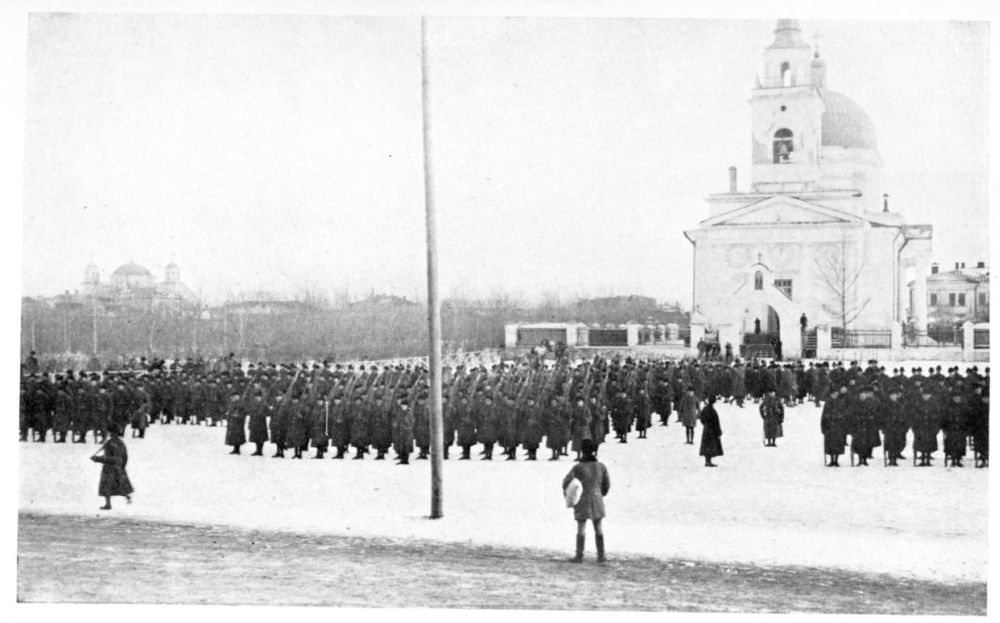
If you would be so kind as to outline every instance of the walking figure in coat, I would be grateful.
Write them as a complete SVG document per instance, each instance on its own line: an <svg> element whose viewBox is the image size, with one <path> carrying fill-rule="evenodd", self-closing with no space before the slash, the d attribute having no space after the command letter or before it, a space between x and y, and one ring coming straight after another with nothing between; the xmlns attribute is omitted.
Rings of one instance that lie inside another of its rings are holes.
<svg viewBox="0 0 1000 623"><path fill-rule="evenodd" d="M602 521L605 516L604 497L608 494L610 487L610 478L606 466L597 460L595 453L597 446L591 439L583 439L582 444L583 455L579 463L576 463L565 477L562 484L564 493L570 482L576 477L582 485L582 494L578 502L574 507L574 517L577 522L576 554L572 562L582 562L585 545L586 521L592 521L597 546L598 562L605 562L604 538L602 528Z"/></svg>
<svg viewBox="0 0 1000 623"><path fill-rule="evenodd" d="M104 454L99 456L100 451L90 458L95 462L102 463L102 468L99 486L99 496L105 497L105 505L99 510L111 510L111 497L118 495L124 496L129 503L131 503L131 495L134 491L125 469L127 464L128 456L126 446L120 437L122 431L113 425L109 430L110 437L102 448Z"/></svg>

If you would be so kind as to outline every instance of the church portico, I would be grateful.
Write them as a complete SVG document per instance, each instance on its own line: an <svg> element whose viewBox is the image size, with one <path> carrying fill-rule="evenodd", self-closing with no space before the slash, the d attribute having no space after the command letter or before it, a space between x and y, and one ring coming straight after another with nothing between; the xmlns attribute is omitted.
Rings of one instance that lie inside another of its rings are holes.
<svg viewBox="0 0 1000 623"><path fill-rule="evenodd" d="M879 187L881 163L873 124L860 106L846 96L825 87L825 65L818 52L803 42L797 20L778 20L774 43L764 50L764 71L749 99L753 115L751 192L738 193L735 169L730 168L730 192L708 195L709 217L684 234L692 244L694 259L693 309L704 319L705 329L745 342L744 336L779 336L784 356L799 357L805 332L820 326L846 330L858 328L886 329L911 317L918 326L926 326L926 293L923 281L930 255L931 231L930 225L905 225L901 214L890 211Z"/></svg>

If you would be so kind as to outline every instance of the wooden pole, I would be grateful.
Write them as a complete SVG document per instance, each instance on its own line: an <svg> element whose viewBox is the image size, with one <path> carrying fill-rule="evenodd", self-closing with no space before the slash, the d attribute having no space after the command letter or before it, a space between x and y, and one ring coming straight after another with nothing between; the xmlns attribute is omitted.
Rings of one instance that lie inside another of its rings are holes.
<svg viewBox="0 0 1000 623"><path fill-rule="evenodd" d="M95 303L92 308L92 350L95 357L96 357L98 349L97 315L97 309Z"/></svg>
<svg viewBox="0 0 1000 623"><path fill-rule="evenodd" d="M443 480L442 476L443 432L441 364L441 322L438 286L437 261L436 219L433 200L433 183L430 155L431 151L428 76L426 45L426 18L421 16L421 54L424 190L426 221L428 299L429 349L431 472L431 519L443 518Z"/></svg>

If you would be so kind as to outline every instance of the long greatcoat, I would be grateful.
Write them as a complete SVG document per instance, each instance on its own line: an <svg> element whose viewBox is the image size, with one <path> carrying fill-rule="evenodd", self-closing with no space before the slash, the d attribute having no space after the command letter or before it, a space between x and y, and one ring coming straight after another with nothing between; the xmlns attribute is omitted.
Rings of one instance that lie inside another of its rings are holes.
<svg viewBox="0 0 1000 623"><path fill-rule="evenodd" d="M847 436L846 415L844 411L845 401L840 398L831 398L824 403L820 422L821 426L821 431L824 436L824 451L825 455L839 456L843 455Z"/></svg>
<svg viewBox="0 0 1000 623"><path fill-rule="evenodd" d="M784 417L784 407L778 398L765 397L760 406L760 413L763 420L763 437L770 439L775 439L783 436L783 430L782 426Z"/></svg>
<svg viewBox="0 0 1000 623"><path fill-rule="evenodd" d="M256 397L250 403L247 408L249 416L249 441L252 443L263 443L268 442L267 407L262 398L259 401Z"/></svg>
<svg viewBox="0 0 1000 623"><path fill-rule="evenodd" d="M945 416L941 426L944 431L944 449L947 456L962 458L966 455L966 438L968 434L967 423L969 418L968 413L969 409L967 404L964 400L958 403L948 402L945 408Z"/></svg>
<svg viewBox="0 0 1000 623"><path fill-rule="evenodd" d="M878 420L878 404L875 398L857 401L854 415L851 422L851 446L853 451L863 458L872 458L873 448L880 446L881 442L879 435Z"/></svg>
<svg viewBox="0 0 1000 623"><path fill-rule="evenodd" d="M581 406L573 406L571 412L571 432L572 450L578 452L582 450L582 441L585 439L591 439L592 435L591 431L592 417L590 410L585 403Z"/></svg>
<svg viewBox="0 0 1000 623"><path fill-rule="evenodd" d="M276 395L281 398L280 400L276 398L269 407L270 417L269 427L271 441L277 445L284 446L286 442L289 427L288 422L287 406L281 394Z"/></svg>
<svg viewBox="0 0 1000 623"><path fill-rule="evenodd" d="M610 478L606 466L592 456L587 456L573 466L563 480L562 487L564 492L572 479L577 478L582 485L582 494L579 501L574 507L574 517L577 521L594 520L602 520L606 515L603 498L608 494L610 487Z"/></svg>
<svg viewBox="0 0 1000 623"><path fill-rule="evenodd" d="M892 455L900 453L905 449L908 433L910 426L906 405L900 400L894 401L890 399L884 403L885 418L883 427L884 447L886 451Z"/></svg>
<svg viewBox="0 0 1000 623"><path fill-rule="evenodd" d="M498 436L500 424L500 413L498 408L492 401L488 403L483 402L478 412L478 420L476 428L476 438L478 442L485 444L492 444L496 443Z"/></svg>
<svg viewBox="0 0 1000 623"><path fill-rule="evenodd" d="M546 415L546 448L557 450L568 444L570 440L569 406L563 401L556 401L555 405L550 405L547 410Z"/></svg>
<svg viewBox="0 0 1000 623"><path fill-rule="evenodd" d="M321 401L313 401L309 408L310 428L310 438L313 447L320 448L326 448L329 444L329 439L327 431L328 425L328 409L326 403Z"/></svg>
<svg viewBox="0 0 1000 623"><path fill-rule="evenodd" d="M288 434L286 437L286 447L293 448L307 448L310 434L311 424L309 417L308 405L297 399L292 399L287 409L288 425Z"/></svg>
<svg viewBox="0 0 1000 623"><path fill-rule="evenodd" d="M914 402L913 413L914 451L922 453L932 453L938 450L937 435L941 428L942 418L939 404L936 399L932 397L926 401L922 397Z"/></svg>
<svg viewBox="0 0 1000 623"><path fill-rule="evenodd" d="M112 436L103 447L103 455L94 457L94 461L102 463L102 468L98 492L99 496L127 496L132 494L134 490L127 475L126 468L128 457L126 446L119 437Z"/></svg>
<svg viewBox="0 0 1000 623"><path fill-rule="evenodd" d="M338 448L348 446L350 441L349 428L348 405L343 401L336 398L329 408L329 440L332 447Z"/></svg>
<svg viewBox="0 0 1000 623"><path fill-rule="evenodd" d="M685 427L692 428L696 426L699 410L699 402L696 395L685 393L681 398L678 404L678 412L682 422Z"/></svg>
<svg viewBox="0 0 1000 623"><path fill-rule="evenodd" d="M743 399L747 393L747 389L745 381L745 369L741 366L733 368L730 373L731 379L731 394L733 398Z"/></svg>
<svg viewBox="0 0 1000 623"><path fill-rule="evenodd" d="M246 442L245 425L246 418L243 411L242 401L238 400L229 402L226 416L227 420L227 426L225 440L225 445L240 445Z"/></svg>
<svg viewBox="0 0 1000 623"><path fill-rule="evenodd" d="M702 435L700 447L700 455L709 458L723 455L721 440L722 433L718 415L712 404L706 404L701 411L700 416L700 420L702 424Z"/></svg>

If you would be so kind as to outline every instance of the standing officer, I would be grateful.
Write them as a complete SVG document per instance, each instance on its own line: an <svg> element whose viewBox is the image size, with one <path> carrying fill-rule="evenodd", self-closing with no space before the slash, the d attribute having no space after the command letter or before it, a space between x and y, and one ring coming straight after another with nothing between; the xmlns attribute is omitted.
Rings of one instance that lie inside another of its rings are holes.
<svg viewBox="0 0 1000 623"><path fill-rule="evenodd" d="M905 448L907 436L910 427L908 410L905 403L901 400L902 388L894 384L889 390L888 400L885 404L883 429L884 449L887 455L889 466L898 466L897 460L903 458L902 452Z"/></svg>
<svg viewBox="0 0 1000 623"><path fill-rule="evenodd" d="M922 387L920 397L914 404L914 422L913 426L914 438L914 451L920 460L919 466L930 466L931 456L938 448L937 441L937 435L941 427L942 418L940 404L934 396L930 387Z"/></svg>
<svg viewBox="0 0 1000 623"><path fill-rule="evenodd" d="M871 386L866 386L861 389L854 411L849 419L849 426L852 450L859 456L858 466L868 466L868 460L872 458L873 448L880 446L881 442L879 438L879 406Z"/></svg>
<svg viewBox="0 0 1000 623"><path fill-rule="evenodd" d="M845 451L847 432L847 419L846 402L847 386L842 386L839 392L835 391L827 399L824 405L821 417L821 431L824 436L824 450L829 459L827 465L831 467L839 467L839 458Z"/></svg>
<svg viewBox="0 0 1000 623"><path fill-rule="evenodd" d="M761 404L759 409L763 422L763 434L766 447L776 447L776 439L783 436L782 426L784 417L784 408L781 401L776 397L774 387L769 387Z"/></svg>
<svg viewBox="0 0 1000 623"><path fill-rule="evenodd" d="M681 398L678 407L680 419L685 428L686 444L693 445L694 434L694 430L699 413L699 402L696 396L694 387L688 386L684 394Z"/></svg>
<svg viewBox="0 0 1000 623"><path fill-rule="evenodd" d="M241 445L246 442L245 427L245 416L238 391L234 389L231 393L226 415L227 425L225 440L226 445L231 445L233 448L230 454L239 455Z"/></svg>

